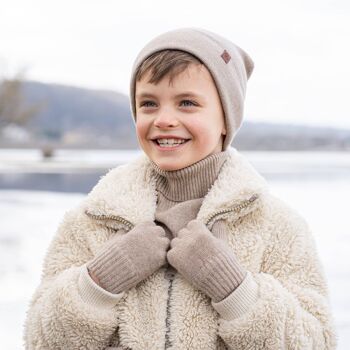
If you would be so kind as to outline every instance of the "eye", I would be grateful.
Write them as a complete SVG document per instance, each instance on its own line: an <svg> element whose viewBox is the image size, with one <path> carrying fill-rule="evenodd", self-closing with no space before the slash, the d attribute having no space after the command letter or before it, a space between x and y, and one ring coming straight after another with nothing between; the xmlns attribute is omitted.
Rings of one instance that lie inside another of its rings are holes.
<svg viewBox="0 0 350 350"><path fill-rule="evenodd" d="M189 106L194 106L198 105L194 102L190 100L182 100L181 102L182 104L184 101L186 107L186 105Z"/></svg>
<svg viewBox="0 0 350 350"><path fill-rule="evenodd" d="M140 103L140 107L148 107L151 105L149 104L154 104L154 102L150 101L145 101Z"/></svg>

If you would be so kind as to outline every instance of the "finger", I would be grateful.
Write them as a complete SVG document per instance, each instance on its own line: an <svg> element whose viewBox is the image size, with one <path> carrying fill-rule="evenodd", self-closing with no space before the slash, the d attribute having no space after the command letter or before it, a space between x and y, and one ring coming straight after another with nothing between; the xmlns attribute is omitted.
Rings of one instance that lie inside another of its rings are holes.
<svg viewBox="0 0 350 350"><path fill-rule="evenodd" d="M187 228L190 230L204 230L206 229L206 225L201 221L197 219L193 219L195 220L191 220L187 225Z"/></svg>
<svg viewBox="0 0 350 350"><path fill-rule="evenodd" d="M165 248L163 249L168 249L170 246L170 240L166 237L161 237L160 239L163 247Z"/></svg>
<svg viewBox="0 0 350 350"><path fill-rule="evenodd" d="M173 238L170 243L170 247L173 248L175 248L178 243L179 245L179 240L180 242L179 238Z"/></svg>
<svg viewBox="0 0 350 350"><path fill-rule="evenodd" d="M174 261L174 251L171 249L167 251L167 256L166 254L167 260L169 263L169 264L173 265Z"/></svg>
<svg viewBox="0 0 350 350"><path fill-rule="evenodd" d="M156 226L156 223L155 222L150 220L145 220L147 221L143 221L138 225L151 226Z"/></svg>
<svg viewBox="0 0 350 350"><path fill-rule="evenodd" d="M156 232L160 234L160 235L165 237L166 235L165 229L164 228L160 226L157 226L153 229L157 231Z"/></svg>
<svg viewBox="0 0 350 350"><path fill-rule="evenodd" d="M176 237L180 238L185 236L189 234L191 234L191 232L186 228L181 228L183 229L179 230L176 236Z"/></svg>

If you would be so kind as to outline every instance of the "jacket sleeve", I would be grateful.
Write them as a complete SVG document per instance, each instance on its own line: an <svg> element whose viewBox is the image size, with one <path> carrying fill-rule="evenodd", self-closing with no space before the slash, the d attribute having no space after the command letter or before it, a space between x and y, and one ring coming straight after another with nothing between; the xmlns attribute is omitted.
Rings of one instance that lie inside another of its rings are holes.
<svg viewBox="0 0 350 350"><path fill-rule="evenodd" d="M237 289L222 301L212 304L219 314L219 335L230 349L288 349L292 350L323 349L335 349L337 344L337 338L330 309L328 289L323 268L318 256L314 239L307 223L295 210L283 210L280 214L274 214L267 230L271 233L265 250L264 259L260 272L254 273L249 271L245 279Z"/></svg>
<svg viewBox="0 0 350 350"><path fill-rule="evenodd" d="M103 349L107 346L117 327L118 323L114 307L125 293L112 294L99 287L89 276L86 266L86 262L93 257L88 242L89 236L99 234L99 236L108 235L107 228L93 225L81 210L75 209L66 213L48 249L44 262L41 281L31 300L24 327L24 340L26 349Z"/></svg>

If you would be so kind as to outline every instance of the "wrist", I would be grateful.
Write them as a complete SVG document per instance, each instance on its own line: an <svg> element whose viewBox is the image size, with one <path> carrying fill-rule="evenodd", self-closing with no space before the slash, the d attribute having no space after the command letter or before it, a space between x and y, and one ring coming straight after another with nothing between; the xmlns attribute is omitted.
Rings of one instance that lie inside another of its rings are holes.
<svg viewBox="0 0 350 350"><path fill-rule="evenodd" d="M89 275L96 284L100 285L100 282L98 278L94 273L93 271L92 271L88 268L87 268Z"/></svg>

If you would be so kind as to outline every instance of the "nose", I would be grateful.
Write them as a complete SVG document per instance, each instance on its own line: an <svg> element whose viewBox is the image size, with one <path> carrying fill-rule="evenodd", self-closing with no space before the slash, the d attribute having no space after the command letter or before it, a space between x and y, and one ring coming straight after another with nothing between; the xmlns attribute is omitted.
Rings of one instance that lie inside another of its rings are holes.
<svg viewBox="0 0 350 350"><path fill-rule="evenodd" d="M169 111L163 110L158 113L154 121L154 126L160 128L164 128L177 126L178 125L178 121L174 115Z"/></svg>

